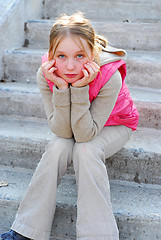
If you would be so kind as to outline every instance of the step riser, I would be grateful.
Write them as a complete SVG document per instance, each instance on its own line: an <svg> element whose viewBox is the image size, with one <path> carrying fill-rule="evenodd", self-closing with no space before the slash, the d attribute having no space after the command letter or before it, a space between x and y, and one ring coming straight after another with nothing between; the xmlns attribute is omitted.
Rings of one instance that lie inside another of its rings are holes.
<svg viewBox="0 0 161 240"><path fill-rule="evenodd" d="M36 82L36 73L41 64L41 58L44 52L34 53L36 52L12 51L7 51L3 58L6 67L5 68L5 72L6 80L9 81L14 81L23 83L28 82ZM135 85L153 88L161 89L160 72L161 67L161 63L157 60L150 62L149 59L145 59L137 57L134 56L130 58L130 52L127 61L127 73L126 82L130 85Z"/></svg>
<svg viewBox="0 0 161 240"><path fill-rule="evenodd" d="M159 129L161 129L161 103L160 103L142 102L139 101L135 102L138 110L139 112L139 126L142 127L149 127Z"/></svg>
<svg viewBox="0 0 161 240"><path fill-rule="evenodd" d="M98 22L100 19L116 21L131 20L144 20L146 19L150 21L156 21L157 19L161 19L159 13L159 9L161 9L161 5L159 1L156 0L152 1L136 1L134 0L130 1L126 1L122 0L113 2L113 1L108 0L104 1L103 0L99 1L95 0L91 2L89 1L76 1L72 0L64 2L63 0L58 1L53 4L53 1L49 0L46 0L45 3L44 16L47 18L54 18L61 14L62 13L72 14L74 12L78 10L84 12L87 17L93 19L98 19Z"/></svg>
<svg viewBox="0 0 161 240"><path fill-rule="evenodd" d="M11 92L0 92L0 99L3 104L0 108L0 114L3 115L15 115L20 116L31 117L46 118L45 112L42 100L40 94L15 93Z"/></svg>
<svg viewBox="0 0 161 240"><path fill-rule="evenodd" d="M0 91L0 101L4 103L0 106L0 114L3 115L13 115L29 117L46 118L45 112L41 97L39 93L31 94L33 93L20 93L4 91ZM134 102L138 109L140 116L139 122L139 126L152 128L161 129L161 104L159 103L143 102L135 100L134 101Z"/></svg>
<svg viewBox="0 0 161 240"><path fill-rule="evenodd" d="M34 53L18 52L14 51L13 53L6 53L3 57L3 59L5 67L5 74L6 78L10 81L23 82L36 82L36 75L37 71L41 64L41 58L43 54L42 53L38 53L35 55Z"/></svg>
<svg viewBox="0 0 161 240"><path fill-rule="evenodd" d="M145 223L145 219L141 220L141 219L136 220L136 219L132 220L131 218L129 221L129 217L121 217L116 214L115 215L115 216L118 226L120 234L120 240L135 240L133 239L142 240L157 240L161 238L160 223L160 221L156 219L154 222L153 218L151 221L146 221ZM49 239L68 240L75 239L76 237L76 207L65 209L58 205L55 214L52 228L51 233L51 238ZM14 219L15 214L16 214L19 203L10 203L6 202L0 203L1 216L0 219L0 234L1 234L9 230ZM7 208L5 214L4 212L4 208Z"/></svg>
<svg viewBox="0 0 161 240"><path fill-rule="evenodd" d="M161 35L160 31L161 23L148 23L150 24L142 23L113 23L103 22L99 23L95 22L91 22L97 34L105 36L108 40L110 44L116 47L127 49L138 50L161 50L160 39L161 39ZM30 48L36 48L41 49L48 48L49 44L49 40L48 37L50 33L50 30L54 22L55 21L47 21L49 22L41 21L35 22L26 22L26 38L28 42Z"/></svg>
<svg viewBox="0 0 161 240"><path fill-rule="evenodd" d="M161 103L157 96L153 100L147 97L149 93L146 93L141 101L133 99L140 113L139 127L149 127L144 131L139 129L131 138L124 148L106 161L106 166L109 177L111 181L111 196L114 212L119 229L120 235L120 240L156 240L161 239L160 219L160 193L161 179L160 175L161 163L161 153L160 149L161 135L159 129L161 129ZM135 50L133 55L128 54L127 65L128 74L126 82L132 86L140 86L152 88L161 89L160 73L161 65L160 56L156 57L155 53L151 56L148 51L161 51L161 46L160 42L161 36L161 18L160 14L161 10L161 3L157 0L147 2L147 0L115 1L93 0L92 4L88 1L77 2L72 0L68 1L61 0L54 3L50 0L43 1L44 17L53 19L61 12L66 12L69 14L78 9L82 10L91 20L96 32L107 37L111 45L120 48ZM20 167L14 172L8 168L8 179L4 172L5 167L1 166L0 171L1 178L6 178L9 184L6 188L1 187L0 198L0 234L9 230L12 223L22 197L23 196L31 178L32 174L41 158L47 144L52 134L47 126L43 103L39 91L33 85L33 91L26 85L23 92L20 86L16 83L7 89L1 88L0 93L0 115L7 115L6 118L1 116L0 153L0 165L4 165L11 167ZM25 26L26 34L24 46L32 49L29 51L7 51L3 57L3 61L5 68L4 80L10 84L14 81L21 83L36 83L36 73L41 64L41 57L48 47L48 38L49 32L54 20L45 22L46 21L28 21ZM51 232L51 240L72 240L76 239L76 193L75 178L71 180L61 180L68 183L59 188L57 196L57 206ZM71 177L74 173L73 164L67 170L67 177ZM144 56L138 55L137 50L147 51ZM70 182L74 185L70 190L67 186ZM118 181L111 180L118 180L125 181L119 183L121 187L117 188ZM22 180L16 182L15 177ZM34 48L41 49L38 53ZM147 22L152 22L148 24L138 22ZM15 119L13 115L20 116ZM27 119L22 117L35 117ZM100 23L93 22L97 19ZM129 189L132 185L136 186L131 189ZM154 132L155 140L152 136ZM150 186L149 184L159 184ZM140 189L139 192L135 189ZM113 21L116 23L109 23Z"/></svg>
<svg viewBox="0 0 161 240"><path fill-rule="evenodd" d="M76 207L67 207L57 206L57 208L55 214L52 228L51 233L51 239L55 238L62 239L75 239L76 229L75 231L76 217ZM14 217L17 211L20 202L18 202L0 201L0 210L1 214L0 219L0 234L1 234L9 230L14 220Z"/></svg>
<svg viewBox="0 0 161 240"><path fill-rule="evenodd" d="M140 183L144 183L161 184L160 172L161 166L161 154L152 153L138 148L134 149L129 149L128 150L126 146L113 156L109 158L106 162L107 169L110 179L121 180L132 181ZM47 140L22 139L10 138L0 138L0 149L1 153L0 160L0 165L3 165L15 167L19 167L31 169L35 169L37 165L40 160L43 153L44 153L45 147L48 142ZM70 166L67 172L74 174L73 166Z"/></svg>
<svg viewBox="0 0 161 240"><path fill-rule="evenodd" d="M141 219L133 219L132 216L122 216L116 213L114 213L119 230L120 236L120 240L135 240L133 239L142 240L157 240L161 238L160 223L159 218L158 220L153 218L151 220ZM68 207L62 206L57 206L52 227L51 234L51 239L66 240L76 239L76 207L72 206L66 206ZM19 202L0 200L0 210L1 214L0 219L0 234L1 234L9 230L11 226L18 208Z"/></svg>

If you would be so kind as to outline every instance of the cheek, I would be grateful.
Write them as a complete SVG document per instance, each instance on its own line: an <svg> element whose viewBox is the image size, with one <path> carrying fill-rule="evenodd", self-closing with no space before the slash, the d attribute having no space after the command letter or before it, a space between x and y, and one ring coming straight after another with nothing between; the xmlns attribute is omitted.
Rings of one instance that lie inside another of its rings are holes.
<svg viewBox="0 0 161 240"><path fill-rule="evenodd" d="M77 67L78 71L80 71L81 74L82 72L83 67L84 69L84 64L85 64L89 61L84 60L86 61L84 61L81 63L79 63Z"/></svg>
<svg viewBox="0 0 161 240"><path fill-rule="evenodd" d="M59 69L61 67L61 63L60 65L59 61L56 60L55 64L54 65L55 67Z"/></svg>
<svg viewBox="0 0 161 240"><path fill-rule="evenodd" d="M57 74L61 74L62 73L64 68L62 63L61 63L58 61L56 61L54 66L58 69L55 71Z"/></svg>

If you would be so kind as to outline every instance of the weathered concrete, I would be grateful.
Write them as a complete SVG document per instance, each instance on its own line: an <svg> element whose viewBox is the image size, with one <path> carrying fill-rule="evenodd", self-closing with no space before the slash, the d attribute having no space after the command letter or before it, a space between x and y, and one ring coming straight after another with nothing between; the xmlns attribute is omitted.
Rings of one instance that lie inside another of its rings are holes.
<svg viewBox="0 0 161 240"><path fill-rule="evenodd" d="M3 67L2 56L4 52L5 49L10 48L21 46L22 46L24 39L24 19L22 10L23 8L23 1L19 0L11 0L6 1L0 0L0 6L1 4L2 8L0 11L0 37L1 41L0 48L0 79L4 77L4 71Z"/></svg>
<svg viewBox="0 0 161 240"><path fill-rule="evenodd" d="M6 49L10 49L18 47L21 47L24 43L24 23L25 21L34 17L39 18L41 18L42 14L42 0L0 0L0 37L1 41L0 48L0 79L4 79L4 65L2 60L2 56L4 52Z"/></svg>
<svg viewBox="0 0 161 240"><path fill-rule="evenodd" d="M21 10L24 11L24 15L25 19L26 20L38 18L40 18L38 19L42 18L43 14L43 0L24 0L24 8Z"/></svg>
<svg viewBox="0 0 161 240"><path fill-rule="evenodd" d="M5 54L3 57L4 62L6 66L5 69L5 75L7 79L12 81L29 82L36 82L36 75L37 71L41 64L41 59L42 55L47 51L39 50L41 51L27 49L23 48L25 49L5 51L7 52Z"/></svg>
<svg viewBox="0 0 161 240"><path fill-rule="evenodd" d="M39 90L37 85L29 83L24 84L16 83L0 83L0 100L3 104L0 107L0 114L5 115L16 115L29 117L46 118L44 108ZM159 90L146 88L132 87L129 86L130 92L139 111L140 115L139 126L146 127L161 129L161 91Z"/></svg>
<svg viewBox="0 0 161 240"><path fill-rule="evenodd" d="M130 86L131 94L140 113L139 130L134 132L130 140L124 148L106 161L106 166L111 182L111 193L114 211L120 230L120 240L156 240L161 239L161 179L160 175L161 169L161 89L160 73L161 65L160 44L161 34L160 30L161 24L161 2L157 0L103 1L87 1L75 2L71 0L54 2L49 0L8 0L4 1L0 0L3 4L2 10L5 14L4 4L8 4L10 13L6 18L0 19L0 24L6 22L5 29L0 27L0 35L3 39L1 47L7 51L0 53L3 57L5 68L4 78L9 82L0 85L0 164L8 167L0 166L0 179L8 181L10 186L0 189L0 233L9 229L12 222L20 201L43 152L46 144L53 135L47 125L42 102L39 91L35 84L36 80L36 72L41 63L41 57L48 46L48 34L54 20L31 20L41 18L42 8L46 11L43 16L52 17L60 11L73 11L75 7L85 11L92 20L93 25L98 33L105 35L114 46L124 48L128 51L127 68L128 72L127 82ZM64 240L75 239L76 205L76 194L75 178L70 175L74 173L72 164L68 169L67 174L58 190L58 198L56 214L52 228L51 239ZM16 7L16 5L9 5L10 2L20 3L23 8ZM26 20L25 29L25 37L23 30L22 18ZM19 49L23 44L30 49ZM16 37L22 38L15 43ZM18 169L12 168L15 166L21 167ZM45 3L41 9L41 2ZM15 30L12 38L12 30ZM0 70L0 76L4 73Z"/></svg>
<svg viewBox="0 0 161 240"><path fill-rule="evenodd" d="M127 49L138 50L143 50L147 51L152 50L156 51L161 50L160 40L161 38L161 33L160 29L161 27L161 23L143 23L129 22L131 23L123 22L110 22L106 21L102 22L91 21L91 23L95 29L97 33L105 36L108 40L110 44L116 47ZM55 20L37 20L35 21L27 21L26 26L26 35L25 37L28 41L29 47L41 49L48 48L48 44L49 40L48 37L52 26Z"/></svg>
<svg viewBox="0 0 161 240"><path fill-rule="evenodd" d="M108 159L106 165L111 179L117 179L140 182L149 183L154 183L161 184L160 172L161 170L161 130L152 129L148 128L140 128L139 130L134 132L131 138L124 148L112 157ZM0 165L14 166L18 167L29 168L35 169L45 149L45 146L53 136L47 125L46 121L34 118L27 118L8 116L0 117L1 126L0 124ZM73 172L72 168L69 168L69 172Z"/></svg>
<svg viewBox="0 0 161 240"><path fill-rule="evenodd" d="M131 85L135 85L147 87L161 89L160 73L161 65L161 53L157 52L147 51L148 52L140 51L132 51L128 50L128 56L126 61L127 63L127 73L126 82ZM3 58L5 65L5 76L7 81L26 82L36 82L36 73L41 64L41 58L43 54L48 50L46 49L42 50L21 48L23 49L11 50L7 50L4 55Z"/></svg>
<svg viewBox="0 0 161 240"><path fill-rule="evenodd" d="M135 239L140 240L157 240L161 238L161 230L160 226L161 222L161 203L160 199L161 193L161 186L157 185L153 185L133 183L118 181L110 181L111 189L111 196L113 209L120 231L120 240L131 240ZM12 222L18 206L26 190L32 175L32 171L30 170L15 168L11 169L7 167L0 167L0 177L9 183L8 187L4 187L0 189L0 209L1 213L0 222L0 233L9 229ZM57 208L53 224L51 235L51 239L75 239L76 206L76 201L77 195L75 181L75 176L66 175L59 186L57 197ZM4 226L4 222L8 223Z"/></svg>
<svg viewBox="0 0 161 240"><path fill-rule="evenodd" d="M161 19L160 13L161 9L161 2L157 0L140 0L142 1L136 0L125 0L115 1L105 0L107 1L101 0L86 1L84 0L80 1L70 0L62 1L64 0L55 1L53 5L53 0L45 0L45 7L44 16L47 18L53 18L62 13L71 14L76 11L83 11L88 18L95 19L98 21L102 20L111 21L123 21L127 20L132 21L160 21Z"/></svg>

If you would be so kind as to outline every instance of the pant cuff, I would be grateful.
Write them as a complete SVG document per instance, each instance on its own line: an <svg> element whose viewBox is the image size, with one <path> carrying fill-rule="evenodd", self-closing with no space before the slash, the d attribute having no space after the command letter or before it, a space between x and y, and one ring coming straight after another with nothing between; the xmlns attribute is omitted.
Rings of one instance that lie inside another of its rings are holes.
<svg viewBox="0 0 161 240"><path fill-rule="evenodd" d="M20 234L28 238L36 240L49 240L50 238L50 232L43 232L39 230L31 228L32 227L26 226L27 225L20 223L17 219L12 225L11 229Z"/></svg>

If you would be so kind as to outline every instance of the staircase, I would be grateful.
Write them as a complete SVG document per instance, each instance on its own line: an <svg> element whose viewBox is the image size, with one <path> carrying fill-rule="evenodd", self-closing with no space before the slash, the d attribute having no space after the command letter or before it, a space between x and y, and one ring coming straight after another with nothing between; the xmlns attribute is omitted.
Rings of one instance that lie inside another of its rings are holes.
<svg viewBox="0 0 161 240"><path fill-rule="evenodd" d="M127 63L127 76L126 80L132 96L140 114L139 126L123 149L107 160L106 165L110 180L113 209L120 230L120 240L156 240L161 239L161 73L161 30L161 3L157 0L133 0L129 1L91 0L78 2L73 0L65 1L61 0L57 1L45 0L43 4L43 18L30 20L24 23L25 34L24 45L16 49L6 49L3 59L5 67L4 78L0 84L0 180L7 182L8 186L0 187L0 234L9 229L12 223L19 204L25 192L46 145L52 135L48 127L40 94L36 82L36 73L41 63L41 57L48 49L48 36L55 17L62 12L73 13L76 9L85 12L98 33L106 36L112 46L119 47L126 49L128 54ZM51 239L64 240L76 239L75 234L76 212L76 203L77 195L73 169L71 165L58 188L57 208L51 233Z"/></svg>

